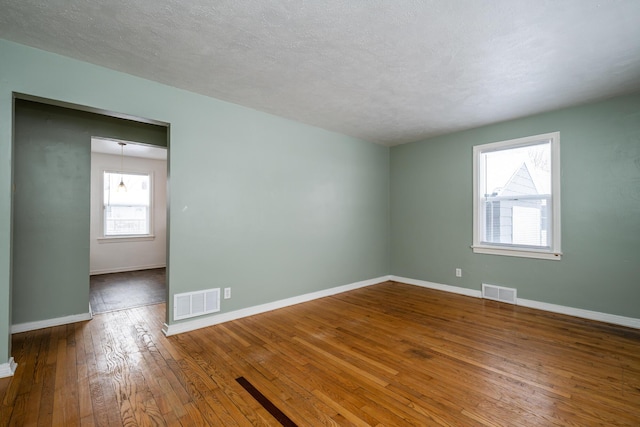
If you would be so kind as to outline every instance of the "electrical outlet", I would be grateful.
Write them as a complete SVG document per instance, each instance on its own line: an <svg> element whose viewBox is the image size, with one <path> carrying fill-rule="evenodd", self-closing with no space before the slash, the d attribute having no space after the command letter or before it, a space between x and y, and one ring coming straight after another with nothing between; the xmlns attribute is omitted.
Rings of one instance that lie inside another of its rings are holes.
<svg viewBox="0 0 640 427"><path fill-rule="evenodd" d="M231 288L224 288L224 299L230 299L231 297Z"/></svg>
<svg viewBox="0 0 640 427"><path fill-rule="evenodd" d="M456 268L455 271L456 277L462 277L462 272L461 268Z"/></svg>

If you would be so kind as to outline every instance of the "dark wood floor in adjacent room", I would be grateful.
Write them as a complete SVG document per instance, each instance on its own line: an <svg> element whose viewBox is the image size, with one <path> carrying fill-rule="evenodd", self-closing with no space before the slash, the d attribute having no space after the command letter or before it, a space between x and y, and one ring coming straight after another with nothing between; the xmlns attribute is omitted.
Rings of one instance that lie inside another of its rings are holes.
<svg viewBox="0 0 640 427"><path fill-rule="evenodd" d="M90 303L93 313L102 313L134 307L165 302L166 298L166 268L151 269L95 275L90 277Z"/></svg>
<svg viewBox="0 0 640 427"><path fill-rule="evenodd" d="M164 303L97 315L92 321L13 335L13 355L19 365L13 379L0 379L0 425L30 426L115 425L181 425L186 426L279 425L275 418L235 380L241 376L296 425L417 426L640 426L640 331L406 285L389 282L167 338L161 332L165 311Z"/></svg>

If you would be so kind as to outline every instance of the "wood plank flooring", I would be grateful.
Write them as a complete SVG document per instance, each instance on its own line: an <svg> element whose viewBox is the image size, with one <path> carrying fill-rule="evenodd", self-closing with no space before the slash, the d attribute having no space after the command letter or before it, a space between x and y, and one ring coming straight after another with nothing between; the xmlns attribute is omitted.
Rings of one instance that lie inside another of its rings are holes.
<svg viewBox="0 0 640 427"><path fill-rule="evenodd" d="M94 314L153 304L163 303L166 299L166 268L143 270L95 275L90 276L90 304Z"/></svg>
<svg viewBox="0 0 640 427"><path fill-rule="evenodd" d="M13 335L13 354L19 366L13 378L0 380L0 426L117 426L154 425L211 426L279 425L275 418L235 380L242 376L298 426L640 426L640 331L391 282L385 283L167 338L160 332L165 313L164 303L97 315L91 321Z"/></svg>

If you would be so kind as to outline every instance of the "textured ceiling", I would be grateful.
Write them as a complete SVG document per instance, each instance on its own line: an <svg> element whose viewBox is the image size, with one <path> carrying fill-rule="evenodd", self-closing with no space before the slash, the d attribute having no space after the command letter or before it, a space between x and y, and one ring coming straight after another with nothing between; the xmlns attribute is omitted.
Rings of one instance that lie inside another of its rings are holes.
<svg viewBox="0 0 640 427"><path fill-rule="evenodd" d="M93 137L91 140L91 151L98 153L109 154L119 156L145 158L157 160L167 160L167 150L166 148L123 140ZM124 147L119 146L121 142L125 144Z"/></svg>
<svg viewBox="0 0 640 427"><path fill-rule="evenodd" d="M392 145L640 90L640 0L329 0L46 0L0 0L0 37L78 59L378 143Z"/></svg>

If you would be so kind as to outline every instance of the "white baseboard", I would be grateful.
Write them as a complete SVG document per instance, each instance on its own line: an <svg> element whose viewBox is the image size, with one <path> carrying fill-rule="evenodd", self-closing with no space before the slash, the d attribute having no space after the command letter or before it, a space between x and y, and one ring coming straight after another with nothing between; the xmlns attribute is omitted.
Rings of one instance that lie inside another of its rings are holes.
<svg viewBox="0 0 640 427"><path fill-rule="evenodd" d="M395 281L403 283L410 284L427 288L449 292L473 297L480 298L482 297L481 291L477 290L442 284L420 280L396 276L391 275L389 280Z"/></svg>
<svg viewBox="0 0 640 427"><path fill-rule="evenodd" d="M517 304L526 307L582 318L634 328L640 329L640 319L633 318L605 313L576 308L548 303L525 299L519 298L517 300Z"/></svg>
<svg viewBox="0 0 640 427"><path fill-rule="evenodd" d="M56 318L18 324L11 325L11 334L19 333L50 327L68 324L92 319L92 314L90 309L89 312L72 315Z"/></svg>
<svg viewBox="0 0 640 427"><path fill-rule="evenodd" d="M480 290L471 289L397 276L390 275L351 284L328 289L247 308L170 325L164 324L163 331L166 336L178 334L242 318L336 294L384 282L390 280L422 287L454 293L477 298L483 298ZM547 303L518 298L517 305L592 320L640 329L640 319L592 311Z"/></svg>
<svg viewBox="0 0 640 427"><path fill-rule="evenodd" d="M91 270L89 275L95 275L115 273L134 271L153 269L162 268L166 268L166 262L161 264L147 265L138 266L122 267L118 267L103 269Z"/></svg>
<svg viewBox="0 0 640 427"><path fill-rule="evenodd" d="M592 320L640 329L640 319L633 318L565 306L519 298L517 298L516 304L526 307ZM483 298L480 290L475 290L454 286L435 283L419 280L395 276L391 275L389 280L440 290L479 298Z"/></svg>
<svg viewBox="0 0 640 427"><path fill-rule="evenodd" d="M277 301L220 314L169 325L164 324L163 331L166 336L169 336L194 330L262 313L313 300L345 292L391 280L389 275L372 279L332 288L310 293Z"/></svg>
<svg viewBox="0 0 640 427"><path fill-rule="evenodd" d="M11 357L7 363L0 364L0 378L3 378L13 376L14 373L17 367L17 365L15 362L13 357Z"/></svg>

